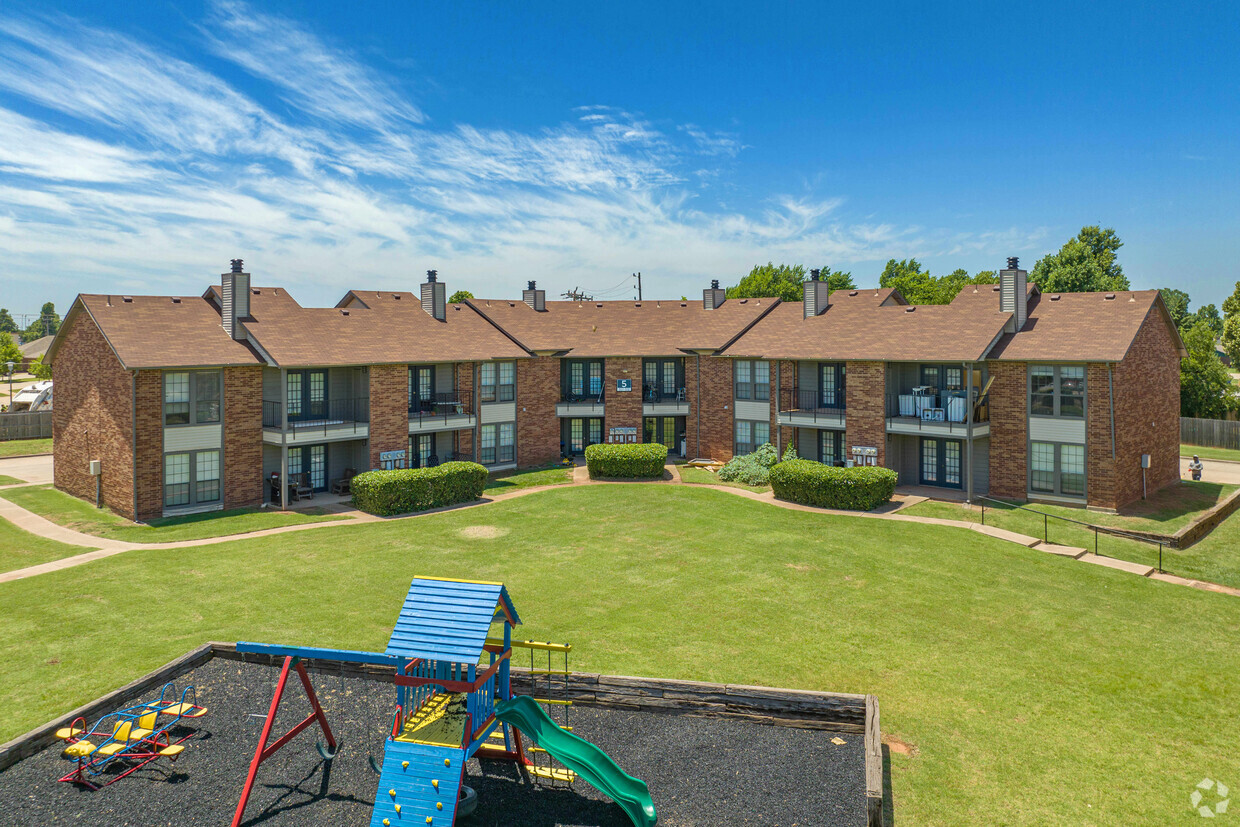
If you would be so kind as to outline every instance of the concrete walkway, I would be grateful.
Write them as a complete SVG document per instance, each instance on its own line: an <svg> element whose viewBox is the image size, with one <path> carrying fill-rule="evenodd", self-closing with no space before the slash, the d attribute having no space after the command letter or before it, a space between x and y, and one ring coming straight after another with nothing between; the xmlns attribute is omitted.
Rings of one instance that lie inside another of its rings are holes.
<svg viewBox="0 0 1240 827"><path fill-rule="evenodd" d="M30 483L53 483L53 459L51 454L22 457L10 457L0 459L0 476L9 476Z"/></svg>
<svg viewBox="0 0 1240 827"><path fill-rule="evenodd" d="M1203 482L1209 482L1229 484L1240 484L1240 462L1221 461L1205 459L1203 463ZM1181 457L1180 464L1181 479L1191 480L1191 474L1188 469L1188 464L1192 457Z"/></svg>
<svg viewBox="0 0 1240 827"><path fill-rule="evenodd" d="M479 507L566 486L561 484L516 489L488 495L476 501L397 517L379 517L355 510L341 512L354 519L293 525L222 537L166 543L133 543L108 540L61 527L6 500L0 499L0 516L33 533L63 542L95 549L78 555L0 574L0 584L80 565L117 554L139 549L161 549L203 546L245 539L323 528L383 521L415 519L447 511ZM724 485L697 485L701 488L717 491L789 510L852 518L887 520L962 528L1039 551L1166 582L1240 597L1240 589L1156 572L1152 567L1088 553L1084 549L1044 543L1037 538L974 522L900 514L898 509L881 512L861 512L821 508L777 500L772 492L756 492ZM592 481L584 464L573 468L572 481L568 486L646 484L651 481ZM664 478L654 484L683 484L677 466L669 464L665 469Z"/></svg>

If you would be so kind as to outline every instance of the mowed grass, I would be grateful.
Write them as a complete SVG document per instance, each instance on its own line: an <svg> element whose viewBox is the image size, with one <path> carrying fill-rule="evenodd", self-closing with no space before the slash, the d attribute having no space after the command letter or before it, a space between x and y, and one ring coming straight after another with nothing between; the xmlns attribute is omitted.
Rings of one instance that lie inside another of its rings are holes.
<svg viewBox="0 0 1240 827"><path fill-rule="evenodd" d="M104 508L99 510L91 504L47 485L36 485L0 491L0 496L59 525L88 534L114 540L142 543L162 543L228 536L283 526L351 518L322 513L320 509L292 512L252 509L239 509L211 512L153 520L149 525L138 525Z"/></svg>
<svg viewBox="0 0 1240 827"><path fill-rule="evenodd" d="M913 754L889 756L897 825L1164 824L1193 817L1187 799L1201 777L1239 778L1240 601L1035 552L958 528L795 512L698 487L630 484L565 487L490 505L399 521L343 526L181 550L137 550L73 569L0 586L0 741L116 687L207 640L248 640L383 650L411 578L419 574L506 582L525 624L519 636L574 643L573 667L586 671L873 693L880 698L884 733L914 747ZM741 762L737 772L762 772Z"/></svg>
<svg viewBox="0 0 1240 827"><path fill-rule="evenodd" d="M18 456L31 454L52 453L52 438L42 439L14 440L0 441L0 458L12 456Z"/></svg>
<svg viewBox="0 0 1240 827"><path fill-rule="evenodd" d="M0 518L0 572L7 572L91 551L92 547L72 545L46 539L17 527L7 520Z"/></svg>
<svg viewBox="0 0 1240 827"><path fill-rule="evenodd" d="M770 486L752 486L737 482L720 480L717 474L702 468L690 467L682 465L676 467L682 481L687 484L704 485L719 485L744 489L753 492L765 492L771 490Z"/></svg>
<svg viewBox="0 0 1240 827"><path fill-rule="evenodd" d="M510 489L534 487L538 486L566 484L572 482L572 468L558 465L494 475L487 482L483 490L498 491Z"/></svg>
<svg viewBox="0 0 1240 827"><path fill-rule="evenodd" d="M15 485L22 484L26 481L17 478L5 475L0 475L0 486Z"/></svg>
<svg viewBox="0 0 1240 827"><path fill-rule="evenodd" d="M1182 444L1180 453L1182 457L1190 457L1197 454L1201 459L1218 460L1240 462L1240 450L1208 447Z"/></svg>
<svg viewBox="0 0 1240 827"><path fill-rule="evenodd" d="M1227 519L1202 541L1183 549L1162 548L1162 568L1172 574L1240 588L1240 515L1240 511ZM1054 519L1047 521L1039 514L1009 506L987 503L985 513L987 524L1039 538L1044 537L1044 522L1052 543L1080 547L1092 552L1095 548L1095 532L1085 527ZM1166 507L1170 497L1162 499L1164 508L1154 505L1138 512L1146 516L1111 515L1052 505L1034 504L1028 508L1100 525L1171 534L1204 508L1186 516ZM1156 544L1100 533L1097 542L1097 551L1103 555L1151 566L1159 565L1159 550ZM927 501L904 509L899 513L975 522L981 521L981 509L957 503ZM1179 488L1189 494L1183 502L1199 496L1201 504L1211 504L1235 490L1235 486L1207 483L1182 482Z"/></svg>

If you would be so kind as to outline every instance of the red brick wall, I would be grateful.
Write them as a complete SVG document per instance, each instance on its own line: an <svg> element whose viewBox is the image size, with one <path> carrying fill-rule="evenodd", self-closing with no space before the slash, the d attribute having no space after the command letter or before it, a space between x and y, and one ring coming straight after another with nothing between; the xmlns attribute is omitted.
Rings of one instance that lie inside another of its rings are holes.
<svg viewBox="0 0 1240 827"><path fill-rule="evenodd" d="M989 496L1021 500L1026 499L1027 491L1028 417L1027 390L1027 364L1022 362L989 362L989 372L992 379L990 394Z"/></svg>
<svg viewBox="0 0 1240 827"><path fill-rule="evenodd" d="M1115 464L1111 449L1111 407L1109 373L1107 365L1100 363L1086 365L1087 420L1086 425L1086 492L1088 505L1100 508L1112 509L1116 507L1115 474Z"/></svg>
<svg viewBox="0 0 1240 827"><path fill-rule="evenodd" d="M52 414L54 447L54 481L56 488L94 503L96 482L89 472L89 459L102 460L102 498L105 505L132 519L134 482L132 448L132 375L123 368L94 323L86 313L80 311L65 330L54 362L56 399Z"/></svg>
<svg viewBox="0 0 1240 827"><path fill-rule="evenodd" d="M796 429L790 427L778 428L777 421L778 411L788 406L791 399L791 393L796 386L798 373L797 362L785 360L771 365L779 385L778 392L773 389L772 396L773 403L771 432L774 436L778 431L778 440L777 444L781 457L790 444L795 444L796 434Z"/></svg>
<svg viewBox="0 0 1240 827"><path fill-rule="evenodd" d="M163 513L163 423L162 418L163 372L158 370L143 370L136 373L136 424L134 441L137 495L137 519L144 521L161 517Z"/></svg>
<svg viewBox="0 0 1240 827"><path fill-rule="evenodd" d="M474 381L474 363L470 362L456 363L456 387L458 391L466 396L471 402L470 410L476 415L478 410L478 402L475 394ZM456 449L459 454L474 455L474 430L461 430L456 432Z"/></svg>
<svg viewBox="0 0 1240 827"><path fill-rule="evenodd" d="M886 366L884 362L864 361L848 361L846 365L846 415L845 452L849 457L854 446L876 447L878 452L877 462L879 466L886 466L886 417L885 406L886 384Z"/></svg>
<svg viewBox="0 0 1240 827"><path fill-rule="evenodd" d="M369 459L371 468L378 468L380 464L379 456L381 452L397 450L408 450L408 368L404 365L374 365L369 368L369 398L370 412L369 435Z"/></svg>
<svg viewBox="0 0 1240 827"><path fill-rule="evenodd" d="M642 359L638 357L610 357L604 360L604 379L606 416L604 426L604 440L607 436L607 430L614 427L637 427L638 441L643 440L642 395ZM616 392L617 379L630 379L632 383L632 390L628 392Z"/></svg>
<svg viewBox="0 0 1240 827"><path fill-rule="evenodd" d="M733 360L721 357L702 356L701 360L701 379L697 405L692 416L694 428L698 427L698 410L700 410L700 449L694 439L689 442L689 452L697 456L725 461L733 456L734 435Z"/></svg>
<svg viewBox="0 0 1240 827"><path fill-rule="evenodd" d="M560 359L552 357L535 357L516 360L517 388L517 464L521 467L533 467L557 461L560 455L560 425L555 409L560 396ZM606 405L612 404L609 397Z"/></svg>
<svg viewBox="0 0 1240 827"><path fill-rule="evenodd" d="M264 492L262 469L262 399L263 369L261 365L229 367L223 369L223 421L224 425L223 446L223 462L224 508L257 506L262 503Z"/></svg>
<svg viewBox="0 0 1240 827"><path fill-rule="evenodd" d="M1142 496L1141 453L1151 454L1151 466L1145 474L1149 493L1179 481L1179 396L1180 390L1179 357L1174 338L1157 308L1150 311L1125 359L1115 367L1114 383L1116 399L1115 409L1117 450L1114 507L1121 508Z"/></svg>

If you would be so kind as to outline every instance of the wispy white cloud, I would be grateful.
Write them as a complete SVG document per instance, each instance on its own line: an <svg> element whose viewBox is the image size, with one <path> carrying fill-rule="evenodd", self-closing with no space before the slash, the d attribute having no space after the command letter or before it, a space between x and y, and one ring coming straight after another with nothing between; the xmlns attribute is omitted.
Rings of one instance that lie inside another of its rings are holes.
<svg viewBox="0 0 1240 827"><path fill-rule="evenodd" d="M832 264L938 252L1023 249L1038 231L1005 230L964 235L848 217L842 198L769 195L753 209L718 206L735 195L728 172L745 148L738 135L688 124L662 127L641 114L597 103L567 112L565 122L530 132L433 122L403 86L304 26L232 0L214 4L199 29L211 53L230 61L258 80L244 92L207 68L132 37L67 18L0 17L0 232L6 252L6 277L39 301L46 291L117 290L184 292L217 274L227 259L242 255L260 280L289 284L305 302L327 302L350 286L406 287L429 265L479 294L510 295L525 278L537 277L550 288L607 281L639 267L658 274L662 293L692 293L709 277L737 275L756 261L790 260Z"/></svg>

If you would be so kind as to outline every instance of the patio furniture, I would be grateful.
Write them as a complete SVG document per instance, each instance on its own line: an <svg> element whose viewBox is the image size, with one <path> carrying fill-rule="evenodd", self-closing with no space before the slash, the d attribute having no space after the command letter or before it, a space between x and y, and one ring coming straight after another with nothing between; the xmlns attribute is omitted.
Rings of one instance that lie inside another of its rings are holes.
<svg viewBox="0 0 1240 827"><path fill-rule="evenodd" d="M298 473L290 474L290 487L294 501L299 501L303 498L309 499L313 499L314 493L309 478L309 473Z"/></svg>
<svg viewBox="0 0 1240 827"><path fill-rule="evenodd" d="M355 469L349 468L345 468L341 477L332 482L331 493L339 495L350 493L350 484L351 480L357 473Z"/></svg>
<svg viewBox="0 0 1240 827"><path fill-rule="evenodd" d="M432 453L428 458L425 467L429 468L438 466L440 463L438 456Z"/></svg>

